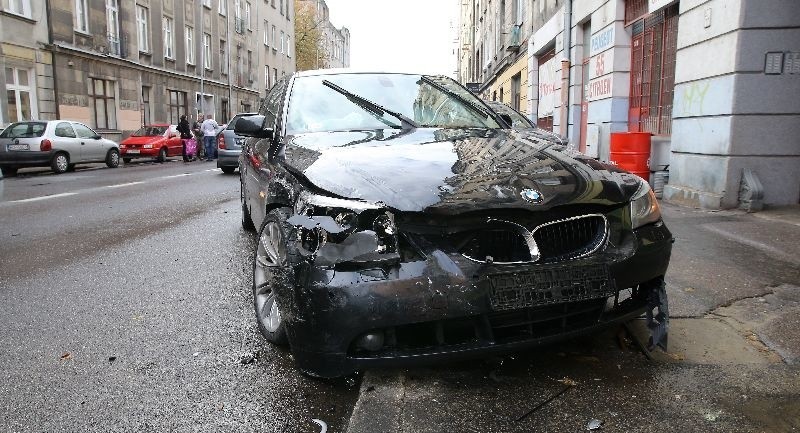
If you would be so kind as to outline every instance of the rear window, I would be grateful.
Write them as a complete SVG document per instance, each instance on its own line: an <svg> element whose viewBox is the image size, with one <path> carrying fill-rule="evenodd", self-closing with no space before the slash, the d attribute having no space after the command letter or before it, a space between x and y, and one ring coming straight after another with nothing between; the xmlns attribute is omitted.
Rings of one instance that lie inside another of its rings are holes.
<svg viewBox="0 0 800 433"><path fill-rule="evenodd" d="M256 113L248 113L246 114L239 114L234 117L228 124L226 128L228 130L233 130L235 129L235 125L238 121L240 119L249 115L252 115Z"/></svg>
<svg viewBox="0 0 800 433"><path fill-rule="evenodd" d="M168 127L166 126L144 126L132 134L132 136L159 136L164 134Z"/></svg>
<svg viewBox="0 0 800 433"><path fill-rule="evenodd" d="M45 132L47 124L44 122L21 122L12 124L0 133L0 138L30 138L41 137Z"/></svg>

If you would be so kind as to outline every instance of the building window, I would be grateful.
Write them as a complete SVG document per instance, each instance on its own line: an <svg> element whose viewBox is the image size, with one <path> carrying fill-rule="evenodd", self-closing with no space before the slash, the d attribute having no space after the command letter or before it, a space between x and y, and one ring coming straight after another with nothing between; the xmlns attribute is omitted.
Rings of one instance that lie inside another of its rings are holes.
<svg viewBox="0 0 800 433"><path fill-rule="evenodd" d="M75 0L75 20L76 18L75 29L78 31L85 33L89 33L89 28L88 11L87 0Z"/></svg>
<svg viewBox="0 0 800 433"><path fill-rule="evenodd" d="M139 51L147 53L150 53L149 40L149 31L148 8L138 5L136 7L137 36Z"/></svg>
<svg viewBox="0 0 800 433"><path fill-rule="evenodd" d="M168 100L168 119L171 121L177 121L180 117L182 115L186 114L187 110L187 93L182 91L172 90L168 90L169 99Z"/></svg>
<svg viewBox="0 0 800 433"><path fill-rule="evenodd" d="M142 125L148 125L152 123L150 100L151 88L148 86L142 86L142 93L141 97L142 101Z"/></svg>
<svg viewBox="0 0 800 433"><path fill-rule="evenodd" d="M285 42L285 35L284 31L280 31L280 53L285 53L285 46L284 48Z"/></svg>
<svg viewBox="0 0 800 433"><path fill-rule="evenodd" d="M220 70L221 74L228 75L228 56L226 46L226 40L220 40Z"/></svg>
<svg viewBox="0 0 800 433"><path fill-rule="evenodd" d="M164 17L163 22L164 53L164 57L170 59L174 59L174 43L173 36L174 32L173 25L173 20L168 17Z"/></svg>
<svg viewBox="0 0 800 433"><path fill-rule="evenodd" d="M269 46L269 39L268 34L269 36L268 30L269 28L269 24L267 20L264 20L264 37L263 35L264 40L264 44L265 46Z"/></svg>
<svg viewBox="0 0 800 433"><path fill-rule="evenodd" d="M211 35L207 33L204 33L203 38L204 68L210 70L212 69L211 39Z"/></svg>
<svg viewBox="0 0 800 433"><path fill-rule="evenodd" d="M90 78L89 87L89 95L93 112L94 127L98 129L116 129L117 125L116 118L116 101L115 82L94 78Z"/></svg>
<svg viewBox="0 0 800 433"><path fill-rule="evenodd" d="M283 15L284 15L284 0L280 0L280 14Z"/></svg>
<svg viewBox="0 0 800 433"><path fill-rule="evenodd" d="M276 34L276 27L274 24L271 29L271 34L272 46L273 50L277 50L276 41L277 41Z"/></svg>
<svg viewBox="0 0 800 433"><path fill-rule="evenodd" d="M289 35L287 35L286 38L286 51L287 57L291 57L291 39Z"/></svg>
<svg viewBox="0 0 800 433"><path fill-rule="evenodd" d="M187 64L195 65L195 57L194 34L194 29L190 26L185 26L185 38L186 60Z"/></svg>
<svg viewBox="0 0 800 433"><path fill-rule="evenodd" d="M225 16L227 12L227 0L219 0L218 6L218 10L219 14Z"/></svg>
<svg viewBox="0 0 800 433"><path fill-rule="evenodd" d="M631 82L629 120L629 131L648 132L660 135L669 135L671 131L676 51L677 51L678 5L673 5L635 21L632 26ZM626 16L630 15L626 9ZM630 14L635 15L636 11Z"/></svg>
<svg viewBox="0 0 800 433"><path fill-rule="evenodd" d="M253 71L253 67L252 69L253 64L252 59L252 51L248 49L247 54L247 66L248 82L251 84L255 81L253 75L252 77Z"/></svg>
<svg viewBox="0 0 800 433"><path fill-rule="evenodd" d="M109 51L112 55L121 55L121 46L119 36L119 13L118 0L106 0L107 24L107 36Z"/></svg>
<svg viewBox="0 0 800 433"><path fill-rule="evenodd" d="M265 89L269 89L270 87L270 69L269 65L265 65Z"/></svg>
<svg viewBox="0 0 800 433"><path fill-rule="evenodd" d="M251 19L251 5L248 1L245 4L244 16L246 28L249 30L252 30Z"/></svg>
<svg viewBox="0 0 800 433"><path fill-rule="evenodd" d="M521 88L521 72L512 77L511 82L511 105L514 109L518 111L520 110Z"/></svg>
<svg viewBox="0 0 800 433"><path fill-rule="evenodd" d="M30 0L10 0L10 9L9 7L10 12L26 17L31 18L31 11Z"/></svg>
<svg viewBox="0 0 800 433"><path fill-rule="evenodd" d="M211 7L211 0L202 0L202 2L203 6L210 9Z"/></svg>
<svg viewBox="0 0 800 433"><path fill-rule="evenodd" d="M5 68L6 78L7 104L7 121L11 123L21 121L33 120L36 115L36 102L33 91L32 78L33 74L32 70L7 67Z"/></svg>

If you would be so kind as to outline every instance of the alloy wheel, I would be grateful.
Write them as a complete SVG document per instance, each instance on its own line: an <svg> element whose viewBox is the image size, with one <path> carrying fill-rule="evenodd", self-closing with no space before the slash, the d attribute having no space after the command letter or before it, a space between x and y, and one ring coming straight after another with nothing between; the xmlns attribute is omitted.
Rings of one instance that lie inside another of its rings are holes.
<svg viewBox="0 0 800 433"><path fill-rule="evenodd" d="M280 228L276 222L270 221L264 227L260 236L257 249L254 277L254 290L257 319L264 329L270 332L276 332L281 324L281 315L272 286L272 282L276 269L282 267L285 262L285 248L282 234Z"/></svg>

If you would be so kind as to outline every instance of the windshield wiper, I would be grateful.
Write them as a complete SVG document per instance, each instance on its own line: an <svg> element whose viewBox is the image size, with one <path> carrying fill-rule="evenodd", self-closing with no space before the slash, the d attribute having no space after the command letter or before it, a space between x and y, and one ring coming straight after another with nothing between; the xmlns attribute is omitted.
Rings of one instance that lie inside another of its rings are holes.
<svg viewBox="0 0 800 433"><path fill-rule="evenodd" d="M322 84L340 93L346 97L352 102L370 112L377 115L376 117L380 120L385 122L382 118L383 114L388 114L400 120L403 125L403 129L419 128L419 125L413 120L398 112L393 111L363 97L350 92L335 84L328 80L323 80Z"/></svg>
<svg viewBox="0 0 800 433"><path fill-rule="evenodd" d="M473 103L467 99L451 90L448 89L427 76L421 75L421 80L427 84L446 94L455 98L464 104L475 112L479 113L488 118L493 118L496 122L497 120L494 115L488 111Z"/></svg>

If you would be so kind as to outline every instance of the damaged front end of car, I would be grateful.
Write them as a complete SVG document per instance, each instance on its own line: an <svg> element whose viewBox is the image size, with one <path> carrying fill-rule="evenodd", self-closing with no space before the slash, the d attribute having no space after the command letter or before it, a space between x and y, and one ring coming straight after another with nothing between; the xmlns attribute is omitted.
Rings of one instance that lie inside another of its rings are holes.
<svg viewBox="0 0 800 433"><path fill-rule="evenodd" d="M658 205L644 182L629 203L605 205L575 205L540 213L514 209L489 209L455 214L396 210L382 203L331 197L304 190L299 192L286 221L292 229L288 240L301 258L294 264L293 281L278 290L292 352L300 369L324 378L342 375L362 368L444 360L513 351L582 334L646 314L652 335L651 345L667 346L668 314L663 278L669 261L672 236L661 221Z"/></svg>

